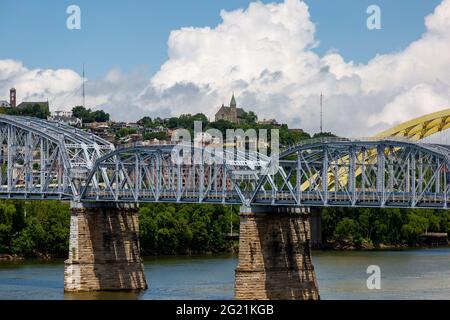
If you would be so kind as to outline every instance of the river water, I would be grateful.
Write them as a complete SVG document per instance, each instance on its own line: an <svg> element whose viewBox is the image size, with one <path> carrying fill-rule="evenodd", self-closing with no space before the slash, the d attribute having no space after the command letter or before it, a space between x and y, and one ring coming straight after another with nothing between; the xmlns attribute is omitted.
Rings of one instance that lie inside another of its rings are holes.
<svg viewBox="0 0 450 320"><path fill-rule="evenodd" d="M63 294L63 261L42 262L34 261L25 261L13 263L0 262L0 299L171 299L233 299L234 272L237 262L236 257L227 255L211 257L162 257L145 259L145 271L150 290L140 293L105 293ZM437 248L397 251L363 251L347 252L313 251L313 258L318 280L321 299L450 299L450 248ZM366 272L369 265L376 265L380 267L381 275L381 289L368 290L366 282L369 276Z"/></svg>

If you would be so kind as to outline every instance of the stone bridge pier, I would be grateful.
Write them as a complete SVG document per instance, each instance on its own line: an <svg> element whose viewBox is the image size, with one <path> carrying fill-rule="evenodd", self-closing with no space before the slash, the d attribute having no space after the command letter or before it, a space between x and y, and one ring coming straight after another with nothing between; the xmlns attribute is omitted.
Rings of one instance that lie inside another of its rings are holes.
<svg viewBox="0 0 450 320"><path fill-rule="evenodd" d="M65 262L64 286L65 292L103 291L126 290L143 290L147 288L142 260L140 256L138 206L131 204L110 204L78 203L72 202L71 207L71 215L69 257Z"/></svg>
<svg viewBox="0 0 450 320"><path fill-rule="evenodd" d="M235 298L239 300L300 300L319 299L319 292L315 273L311 258L311 246L310 241L311 237L309 208L291 207L287 208L277 207L245 207L241 207L240 218L239 260L235 273Z"/></svg>

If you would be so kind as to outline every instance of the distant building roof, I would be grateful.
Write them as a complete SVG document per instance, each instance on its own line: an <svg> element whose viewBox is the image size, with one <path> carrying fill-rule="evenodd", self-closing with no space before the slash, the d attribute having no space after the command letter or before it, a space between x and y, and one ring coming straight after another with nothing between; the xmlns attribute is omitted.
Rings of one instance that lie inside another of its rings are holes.
<svg viewBox="0 0 450 320"><path fill-rule="evenodd" d="M29 102L23 102L18 105L17 108L24 108L30 105L32 106L37 105L38 105L45 108L49 109L49 104L46 100L46 102L41 102L31 101Z"/></svg>
<svg viewBox="0 0 450 320"><path fill-rule="evenodd" d="M260 121L258 121L259 124L268 125L279 125L279 124L276 119L264 119Z"/></svg>
<svg viewBox="0 0 450 320"><path fill-rule="evenodd" d="M10 106L9 102L5 100L0 100L0 107L5 107L9 108Z"/></svg>
<svg viewBox="0 0 450 320"><path fill-rule="evenodd" d="M222 113L230 113L232 107L230 107L222 105L222 106L217 113L217 114ZM236 108L237 116L238 117L242 117L245 113L244 109L242 108Z"/></svg>
<svg viewBox="0 0 450 320"><path fill-rule="evenodd" d="M304 130L302 129L292 128L287 129L292 132L304 133Z"/></svg>
<svg viewBox="0 0 450 320"><path fill-rule="evenodd" d="M57 110L55 111L54 111L52 115L54 116L67 117L72 117L73 115L72 111L61 110Z"/></svg>
<svg viewBox="0 0 450 320"><path fill-rule="evenodd" d="M49 121L63 123L74 126L80 126L80 128L82 124L82 120L79 118L73 116L61 115L63 113L58 113L60 114L55 114L51 116L47 117L48 122Z"/></svg>

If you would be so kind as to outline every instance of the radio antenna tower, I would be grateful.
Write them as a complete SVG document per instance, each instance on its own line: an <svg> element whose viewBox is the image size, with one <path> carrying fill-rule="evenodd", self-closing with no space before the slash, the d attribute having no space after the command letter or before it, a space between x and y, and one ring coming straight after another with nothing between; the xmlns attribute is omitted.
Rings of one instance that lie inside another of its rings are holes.
<svg viewBox="0 0 450 320"><path fill-rule="evenodd" d="M83 103L83 108L85 108L85 66L83 62L83 69L82 73L83 81L82 87Z"/></svg>
<svg viewBox="0 0 450 320"><path fill-rule="evenodd" d="M320 98L320 133L323 133L323 94L321 91Z"/></svg>

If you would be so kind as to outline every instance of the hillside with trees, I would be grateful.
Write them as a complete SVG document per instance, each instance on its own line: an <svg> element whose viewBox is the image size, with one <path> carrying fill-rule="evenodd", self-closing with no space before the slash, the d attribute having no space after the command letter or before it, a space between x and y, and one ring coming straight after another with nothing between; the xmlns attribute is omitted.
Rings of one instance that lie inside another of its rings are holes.
<svg viewBox="0 0 450 320"><path fill-rule="evenodd" d="M302 140L312 138L309 134L300 130L290 130L287 124L278 125L260 124L256 123L256 115L251 111L246 114L243 122L239 124L234 123L224 120L210 122L204 114L200 113L192 115L190 114L185 114L178 117L173 117L166 119L157 118L153 119L147 116L139 120L138 123L148 128L152 128L162 126L172 129L177 129L181 128L189 130L192 137L194 130L194 122L198 121L202 122L202 127L203 131L210 129L218 129L226 138L226 129L242 129L245 131L249 129L255 129L257 132L261 129L268 129L268 139L270 139L270 129L279 129L280 143L282 146L291 145L297 143Z"/></svg>

